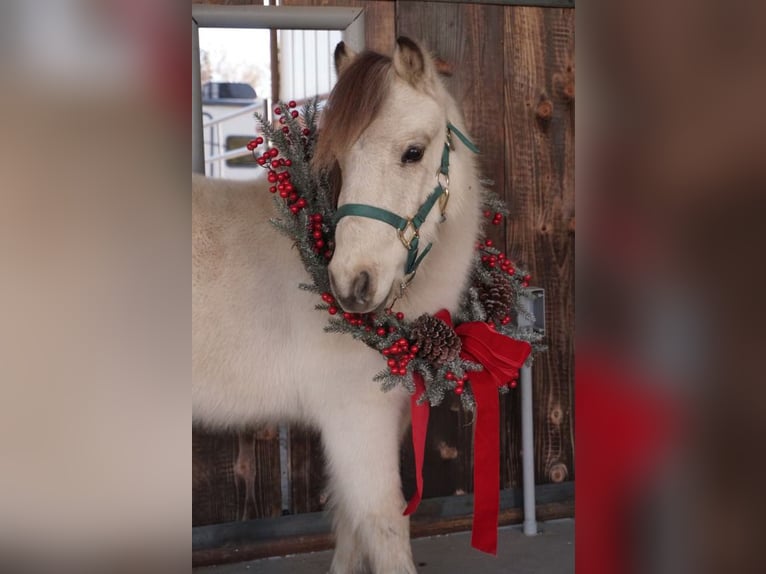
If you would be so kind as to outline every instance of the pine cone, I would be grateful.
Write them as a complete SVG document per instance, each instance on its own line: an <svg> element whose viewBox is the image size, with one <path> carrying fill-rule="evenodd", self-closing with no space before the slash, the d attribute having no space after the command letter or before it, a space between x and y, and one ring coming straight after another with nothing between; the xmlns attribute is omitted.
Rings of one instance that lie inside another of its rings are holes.
<svg viewBox="0 0 766 574"><path fill-rule="evenodd" d="M509 280L501 275L494 275L491 285L481 285L478 291L479 298L487 314L488 321L499 323L507 316L511 314L512 308L513 290Z"/></svg>
<svg viewBox="0 0 766 574"><path fill-rule="evenodd" d="M460 338L448 324L432 315L424 314L415 321L412 328L411 335L420 349L418 354L425 359L437 364L442 364L452 361L458 357L462 346Z"/></svg>

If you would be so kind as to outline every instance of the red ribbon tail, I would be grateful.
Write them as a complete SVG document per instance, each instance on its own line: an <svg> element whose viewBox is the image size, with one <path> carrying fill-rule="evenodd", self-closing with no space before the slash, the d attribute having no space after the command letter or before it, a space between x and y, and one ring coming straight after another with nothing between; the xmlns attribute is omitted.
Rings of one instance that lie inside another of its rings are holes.
<svg viewBox="0 0 766 574"><path fill-rule="evenodd" d="M416 490L409 502L404 512L405 516L412 514L417 508L422 498L423 486L423 477L422 473L423 467L426 435L427 431L430 410L430 406L427 401L419 405L418 400L425 392L425 385L422 377L419 373L415 372L413 377L415 384L416 390L411 396L411 408L412 430L415 463L416 481Z"/></svg>
<svg viewBox="0 0 766 574"><path fill-rule="evenodd" d="M497 553L497 533L499 509L499 476L500 472L499 455L500 450L499 427L499 399L496 385L493 384L486 372L472 373L472 389L476 403L476 415L474 445L474 513L472 533L472 546L478 550L494 555Z"/></svg>

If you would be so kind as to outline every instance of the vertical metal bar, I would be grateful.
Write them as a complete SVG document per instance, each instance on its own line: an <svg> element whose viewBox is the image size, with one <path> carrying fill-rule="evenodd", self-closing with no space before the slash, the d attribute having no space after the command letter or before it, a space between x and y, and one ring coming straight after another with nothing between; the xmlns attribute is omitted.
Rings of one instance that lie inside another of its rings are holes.
<svg viewBox="0 0 766 574"><path fill-rule="evenodd" d="M204 139L202 123L201 88L201 78L199 44L199 27L193 18L192 20L192 128L192 171L197 173L204 174L205 170L204 161Z"/></svg>
<svg viewBox="0 0 766 574"><path fill-rule="evenodd" d="M523 503L524 513L523 532L528 536L534 536L538 534L538 528L536 518L535 482L534 471L534 435L532 371L531 367L524 366L520 371L521 401L521 426ZM543 289L536 289L531 291L529 296L521 298L523 307L531 314L535 311L535 300L543 297ZM525 317L519 316L519 326L535 326ZM536 318L535 324L544 325L544 318Z"/></svg>
<svg viewBox="0 0 766 574"><path fill-rule="evenodd" d="M291 503L290 474L290 455L289 446L290 442L289 433L289 426L285 423L281 423L279 427L280 479L282 515L290 514Z"/></svg>

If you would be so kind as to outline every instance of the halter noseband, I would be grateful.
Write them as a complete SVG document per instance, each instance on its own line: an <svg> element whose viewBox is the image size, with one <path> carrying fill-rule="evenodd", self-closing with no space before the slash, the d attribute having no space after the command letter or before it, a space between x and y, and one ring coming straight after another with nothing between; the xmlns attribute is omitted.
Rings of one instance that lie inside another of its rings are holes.
<svg viewBox="0 0 766 574"><path fill-rule="evenodd" d="M408 252L405 270L405 287L412 278L422 260L432 247L432 243L428 244L419 255L419 230L437 201L439 202L442 220L446 217L445 213L449 197L449 152L455 148L450 134L454 133L468 149L475 153L479 152L478 148L452 124L448 122L446 132L446 139L442 154L440 167L437 173L437 185L418 210L416 214L410 218L404 218L390 211L377 207L364 204L345 204L339 207L334 216L335 225L344 217L349 216L365 217L378 220L388 224L396 229L399 239Z"/></svg>

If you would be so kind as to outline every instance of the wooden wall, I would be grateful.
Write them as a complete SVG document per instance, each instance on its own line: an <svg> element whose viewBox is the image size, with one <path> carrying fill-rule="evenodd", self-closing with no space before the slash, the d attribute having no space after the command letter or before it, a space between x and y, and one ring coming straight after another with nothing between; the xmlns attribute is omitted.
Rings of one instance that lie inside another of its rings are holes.
<svg viewBox="0 0 766 574"><path fill-rule="evenodd" d="M490 231L496 242L504 242L508 253L531 270L533 284L546 289L546 320L548 352L538 357L534 369L536 482L541 484L574 480L574 40L574 9L525 7L481 3L361 0L284 0L281 4L365 6L367 47L389 54L398 34L421 39L434 53L452 65L454 73L446 82L463 107L469 131L481 149L482 172L494 181L496 191L504 197L512 212L506 223ZM279 483L279 441L274 429L261 429L229 435L193 432L193 521L197 525L279 515L282 507ZM448 401L432 413L425 473L425 495L433 497L472 491L470 417ZM323 474L320 442L316 436L302 429L290 429L291 514L322 509ZM517 487L521 484L519 393L515 390L502 400L502 487ZM405 446L402 453L402 473L406 491L412 488L412 454ZM258 2L210 2L249 4Z"/></svg>

